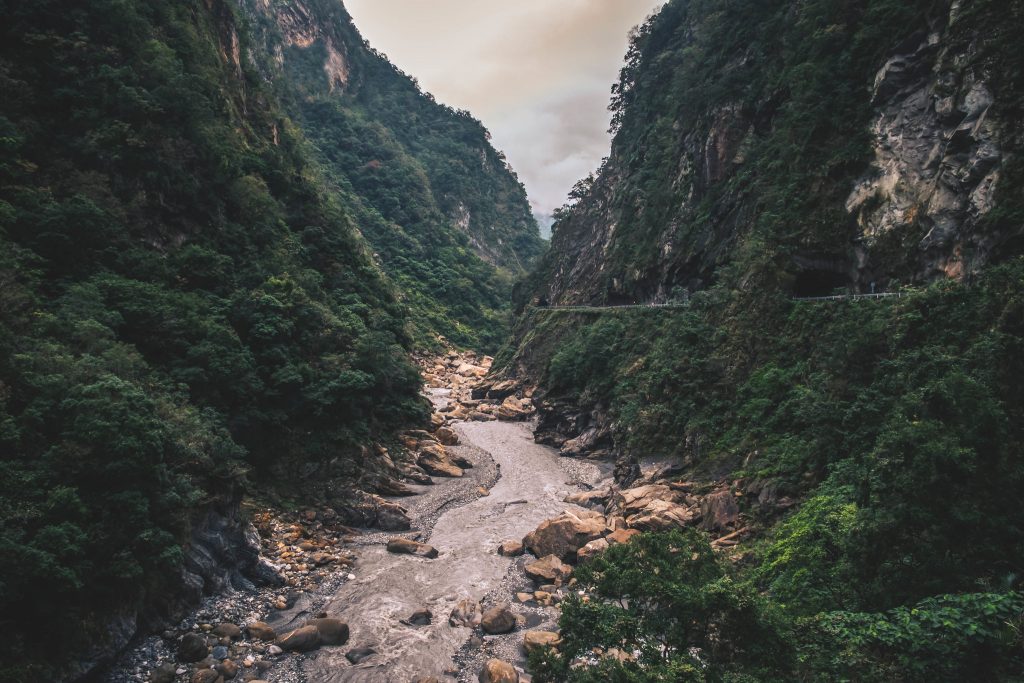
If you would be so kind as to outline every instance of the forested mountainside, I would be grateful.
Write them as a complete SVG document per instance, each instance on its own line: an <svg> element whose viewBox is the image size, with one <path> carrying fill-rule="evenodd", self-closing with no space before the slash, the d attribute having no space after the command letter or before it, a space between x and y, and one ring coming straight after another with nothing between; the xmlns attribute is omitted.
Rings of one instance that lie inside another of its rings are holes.
<svg viewBox="0 0 1024 683"><path fill-rule="evenodd" d="M1012 503L1024 495L1024 259L1023 57L1015 42L1024 26L1024 3L994 1L790 0L672 0L636 32L612 102L615 134L610 155L596 175L579 183L554 225L551 250L519 296L515 340L495 361L504 374L539 389L541 420L536 437L570 455L609 453L624 487L635 481L648 458L675 466L660 482L684 492L717 485L749 524L743 545L724 566L705 553L706 541L681 535L637 549L619 547L576 577L597 598L570 602L562 616L563 653L536 667L537 680L906 680L1019 680L1022 663L1020 578L1024 569L1024 509ZM678 308L574 312L534 307L538 304L620 304L676 301ZM793 300L805 296L875 291L903 297L822 302ZM574 656L615 650L594 668L573 668Z"/></svg>
<svg viewBox="0 0 1024 683"><path fill-rule="evenodd" d="M141 630L153 628L239 570L256 572L256 550L242 536L237 504L252 480L288 481L300 473L353 486L374 456L368 447L427 416L409 351L436 330L464 343L493 343L509 278L535 255L540 243L521 187L488 142L480 123L438 105L361 41L339 3L317 2L315 14L299 1L236 5L226 0L0 3L0 146L0 621L8 635L0 649L0 680L63 680L86 671Z"/></svg>
<svg viewBox="0 0 1024 683"><path fill-rule="evenodd" d="M459 344L493 349L507 337L507 311L512 282L534 264L543 246L523 188L501 153L492 148L487 130L468 113L443 106L362 39L344 7L336 0L245 0L239 3L252 31L252 41L243 47L257 70L269 81L314 147L331 183L346 195L360 230L371 244L383 269L400 288L418 341L428 344L438 332Z"/></svg>

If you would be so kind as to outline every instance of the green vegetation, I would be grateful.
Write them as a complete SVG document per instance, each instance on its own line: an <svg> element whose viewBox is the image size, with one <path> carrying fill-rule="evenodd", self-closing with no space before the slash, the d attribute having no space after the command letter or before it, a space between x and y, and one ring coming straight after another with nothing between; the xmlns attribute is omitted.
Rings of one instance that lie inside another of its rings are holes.
<svg viewBox="0 0 1024 683"><path fill-rule="evenodd" d="M341 3L334 0L315 0L306 3L315 17L318 39L304 47L287 40L273 15L285 10L290 3L277 1L267 10L258 2L246 2L264 61L262 69L272 75L287 107L313 145L333 187L346 198L361 231L375 251L384 270L400 288L417 344L429 346L438 332L459 345L494 351L508 336L507 320L512 282L534 264L543 246L522 185L504 158L489 142L489 132L467 112L445 107L363 41ZM343 85L331 80L324 68L329 47L341 49L347 77ZM273 64L273 56L279 49L283 55L283 69Z"/></svg>

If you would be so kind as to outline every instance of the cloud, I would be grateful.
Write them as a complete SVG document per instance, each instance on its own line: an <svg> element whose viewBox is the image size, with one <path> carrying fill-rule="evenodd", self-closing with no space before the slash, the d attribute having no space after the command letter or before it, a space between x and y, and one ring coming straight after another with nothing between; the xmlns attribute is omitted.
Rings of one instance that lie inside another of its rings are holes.
<svg viewBox="0 0 1024 683"><path fill-rule="evenodd" d="M628 30L663 4L663 0L358 0L344 0L359 29L368 40L442 102L472 111L492 132L495 145L502 149L526 186L535 209L545 213L562 204L574 182L594 170L609 150L607 104L626 50Z"/></svg>

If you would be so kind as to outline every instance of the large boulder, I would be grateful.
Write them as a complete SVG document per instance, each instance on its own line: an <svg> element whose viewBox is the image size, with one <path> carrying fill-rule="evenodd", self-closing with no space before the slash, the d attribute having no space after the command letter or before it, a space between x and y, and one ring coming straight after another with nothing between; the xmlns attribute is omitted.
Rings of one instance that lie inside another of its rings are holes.
<svg viewBox="0 0 1024 683"><path fill-rule="evenodd" d="M605 537L605 540L611 545L627 543L634 537L642 533L640 530L634 529L624 529L617 529Z"/></svg>
<svg viewBox="0 0 1024 683"><path fill-rule="evenodd" d="M701 501L702 522L701 527L709 531L722 532L734 526L739 519L739 509L734 495L728 490L722 490L711 493Z"/></svg>
<svg viewBox="0 0 1024 683"><path fill-rule="evenodd" d="M495 659L490 659L485 663L478 676L479 683L518 683L519 679L518 674L512 665L501 660Z"/></svg>
<svg viewBox="0 0 1024 683"><path fill-rule="evenodd" d="M397 554L407 554L432 559L438 557L439 553L434 547L408 539L400 537L395 537L388 540L386 548L389 552Z"/></svg>
<svg viewBox="0 0 1024 683"><path fill-rule="evenodd" d="M527 576L540 584L555 584L560 583L567 579L572 573L572 567L564 563L555 555L549 555L525 565L524 570Z"/></svg>
<svg viewBox="0 0 1024 683"><path fill-rule="evenodd" d="M637 513L628 517L626 521L630 528L646 531L664 531L676 528L686 527L695 521L698 516L694 510L666 500L655 499Z"/></svg>
<svg viewBox="0 0 1024 683"><path fill-rule="evenodd" d="M318 618L307 621L307 626L312 626L316 628L319 634L320 643L324 645L343 645L349 640L349 627L346 623L334 618Z"/></svg>
<svg viewBox="0 0 1024 683"><path fill-rule="evenodd" d="M527 399L519 399L514 396L508 396L498 408L497 413L499 419L510 421L519 420L529 416L535 411L531 400Z"/></svg>
<svg viewBox="0 0 1024 683"><path fill-rule="evenodd" d="M626 516L637 513L645 508L654 500L660 500L676 502L677 492L673 491L668 485L660 484L651 484L623 490L616 496L616 508Z"/></svg>
<svg viewBox="0 0 1024 683"><path fill-rule="evenodd" d="M592 517L588 515L566 512L559 516L545 521L523 539L523 545L539 558L554 554L567 563L575 561L577 550L591 541L601 537L606 529L602 516L598 515Z"/></svg>
<svg viewBox="0 0 1024 683"><path fill-rule="evenodd" d="M600 505L607 505L611 495L609 489L605 488L581 492L569 495L564 500L564 502L581 506L581 507L588 508Z"/></svg>
<svg viewBox="0 0 1024 683"><path fill-rule="evenodd" d="M434 434L440 443L446 446L456 446L459 442L459 438L455 431L451 428L442 426L437 429Z"/></svg>
<svg viewBox="0 0 1024 683"><path fill-rule="evenodd" d="M308 652L317 649L321 643L320 633L318 628L314 625L306 625L287 634L278 640L277 645L285 651Z"/></svg>
<svg viewBox="0 0 1024 683"><path fill-rule="evenodd" d="M505 540L498 545L498 554L505 557L517 557L524 554L524 546L522 542L513 540Z"/></svg>
<svg viewBox="0 0 1024 683"><path fill-rule="evenodd" d="M450 614L449 620L449 624L454 627L465 627L474 628L480 625L482 618L481 606L479 602L468 598L458 601Z"/></svg>
<svg viewBox="0 0 1024 683"><path fill-rule="evenodd" d="M483 631L488 634L499 634L508 633L514 630L516 626L516 619L515 615L507 605L500 605L491 608L483 612L481 619L480 625Z"/></svg>
<svg viewBox="0 0 1024 683"><path fill-rule="evenodd" d="M599 538L589 543L576 552L578 561L582 562L593 558L607 550L610 544L605 538Z"/></svg>
<svg viewBox="0 0 1024 683"><path fill-rule="evenodd" d="M527 631L524 635L523 646L527 653L543 649L556 648L561 641L560 637L557 633L546 631Z"/></svg>
<svg viewBox="0 0 1024 683"><path fill-rule="evenodd" d="M209 651L206 639L199 634L189 633L184 635L178 643L177 652L177 659L182 662L189 663L196 662L206 658Z"/></svg>
<svg viewBox="0 0 1024 683"><path fill-rule="evenodd" d="M433 451L424 451L419 456L416 463L431 476L458 478L463 476L463 470L451 462L447 455L443 456Z"/></svg>

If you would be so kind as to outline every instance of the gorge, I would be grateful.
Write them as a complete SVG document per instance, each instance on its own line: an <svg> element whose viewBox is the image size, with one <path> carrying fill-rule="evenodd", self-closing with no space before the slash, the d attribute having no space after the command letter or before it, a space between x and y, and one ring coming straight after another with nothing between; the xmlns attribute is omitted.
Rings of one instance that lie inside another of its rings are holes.
<svg viewBox="0 0 1024 683"><path fill-rule="evenodd" d="M1024 388L1024 56L1024 2L995 0L670 0L633 31L619 81L612 88L610 154L572 189L543 241L524 186L474 114L442 104L364 40L341 0L44 0L0 3L0 475L0 680L184 683L382 681L572 682L615 681L1016 681L1024 667Z"/></svg>

